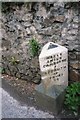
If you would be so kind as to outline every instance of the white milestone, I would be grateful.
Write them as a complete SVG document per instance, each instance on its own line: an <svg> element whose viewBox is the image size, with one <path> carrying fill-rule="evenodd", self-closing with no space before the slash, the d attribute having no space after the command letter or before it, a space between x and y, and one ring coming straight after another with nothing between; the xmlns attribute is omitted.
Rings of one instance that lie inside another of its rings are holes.
<svg viewBox="0 0 80 120"><path fill-rule="evenodd" d="M52 42L50 42L45 45L44 46L42 49L42 50L39 56L39 60L41 73L42 83L44 85L45 89L47 89L55 85L61 85L65 87L68 86L68 49L63 46L57 44Z"/></svg>

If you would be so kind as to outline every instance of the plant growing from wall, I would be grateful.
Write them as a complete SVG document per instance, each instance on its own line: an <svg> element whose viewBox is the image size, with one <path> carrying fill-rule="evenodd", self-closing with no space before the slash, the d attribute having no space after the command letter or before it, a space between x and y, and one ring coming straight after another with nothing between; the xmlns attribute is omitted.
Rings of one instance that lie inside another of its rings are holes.
<svg viewBox="0 0 80 120"><path fill-rule="evenodd" d="M19 64L17 63L21 62L14 57L11 57L11 58L10 62L14 65Z"/></svg>
<svg viewBox="0 0 80 120"><path fill-rule="evenodd" d="M1 67L0 68L0 72L1 74L5 73L5 68Z"/></svg>
<svg viewBox="0 0 80 120"><path fill-rule="evenodd" d="M67 105L69 109L73 111L74 114L77 114L80 106L80 82L75 82L73 83L69 86L68 86L66 90L65 101L65 105Z"/></svg>
<svg viewBox="0 0 80 120"><path fill-rule="evenodd" d="M38 41L37 43L36 39L32 38L29 43L30 45L30 50L33 57L38 56L40 47Z"/></svg>

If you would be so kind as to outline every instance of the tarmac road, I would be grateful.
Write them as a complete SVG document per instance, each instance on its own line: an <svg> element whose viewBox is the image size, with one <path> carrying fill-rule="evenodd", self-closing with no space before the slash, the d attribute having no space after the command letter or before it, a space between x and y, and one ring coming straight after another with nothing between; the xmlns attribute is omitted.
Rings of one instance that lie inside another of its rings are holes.
<svg viewBox="0 0 80 120"><path fill-rule="evenodd" d="M0 88L0 94L2 94L2 118L54 118L54 116L49 114L48 112L43 112L45 111L38 110L34 107L32 106L28 106L26 102L26 104L23 103L22 105L21 99L19 102L19 99L15 99L13 94L10 93L5 90L3 89L5 88ZM17 96L19 97L18 94ZM10 90L11 92L11 89Z"/></svg>

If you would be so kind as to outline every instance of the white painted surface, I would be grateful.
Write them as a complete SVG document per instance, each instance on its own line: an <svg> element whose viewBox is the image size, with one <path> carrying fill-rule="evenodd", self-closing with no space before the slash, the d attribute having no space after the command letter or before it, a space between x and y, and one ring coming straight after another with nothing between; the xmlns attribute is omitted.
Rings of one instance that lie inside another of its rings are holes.
<svg viewBox="0 0 80 120"><path fill-rule="evenodd" d="M47 86L47 88L52 86L55 85L62 85L67 86L68 84L68 52L67 48L64 47L60 45L56 44L52 42L50 42L46 44L43 48L40 54L39 59L40 67L42 75L41 78L42 76L42 81L45 86L46 88ZM50 44L56 45L57 47L49 49L48 49Z"/></svg>

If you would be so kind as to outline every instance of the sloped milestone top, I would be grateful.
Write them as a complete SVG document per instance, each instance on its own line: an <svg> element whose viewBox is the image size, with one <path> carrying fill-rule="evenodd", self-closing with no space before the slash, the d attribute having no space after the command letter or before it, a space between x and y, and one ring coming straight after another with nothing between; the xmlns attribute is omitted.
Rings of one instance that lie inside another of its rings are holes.
<svg viewBox="0 0 80 120"><path fill-rule="evenodd" d="M62 53L63 52L67 52L69 50L63 46L57 44L52 42L48 42L45 46L44 44L44 47L43 47L41 52L39 56L39 60L41 58L47 57L45 56L49 56L53 54L57 54L61 52Z"/></svg>

